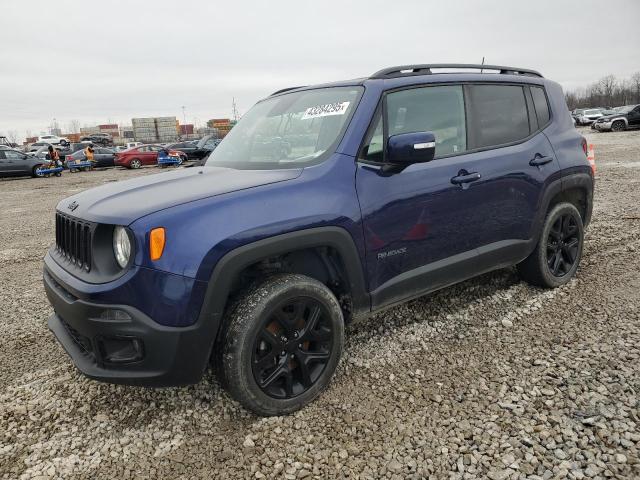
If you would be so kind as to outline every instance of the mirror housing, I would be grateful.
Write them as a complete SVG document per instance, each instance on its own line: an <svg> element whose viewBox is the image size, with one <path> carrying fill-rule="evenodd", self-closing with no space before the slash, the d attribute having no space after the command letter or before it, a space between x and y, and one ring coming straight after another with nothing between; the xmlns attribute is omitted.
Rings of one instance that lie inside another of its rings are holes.
<svg viewBox="0 0 640 480"><path fill-rule="evenodd" d="M387 162L398 165L409 165L415 163L421 163L433 160L435 153L435 134L432 132L413 132L394 135L388 138L387 145Z"/></svg>

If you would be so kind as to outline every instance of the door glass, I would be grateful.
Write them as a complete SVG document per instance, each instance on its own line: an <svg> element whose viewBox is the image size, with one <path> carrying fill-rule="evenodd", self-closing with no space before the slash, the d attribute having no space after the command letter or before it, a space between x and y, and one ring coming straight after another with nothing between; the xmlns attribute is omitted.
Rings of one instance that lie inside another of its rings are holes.
<svg viewBox="0 0 640 480"><path fill-rule="evenodd" d="M507 144L521 140L529 136L530 130L523 87L519 86L507 85L470 85L469 90L469 96L467 100L470 108L470 141L472 148L479 148Z"/></svg>
<svg viewBox="0 0 640 480"><path fill-rule="evenodd" d="M7 159L14 160L18 160L23 158L23 155L17 152L11 151L6 151L4 152Z"/></svg>
<svg viewBox="0 0 640 480"><path fill-rule="evenodd" d="M435 158L463 152L467 149L463 86L439 86L416 88L390 93L386 99L388 130L388 136L405 133L429 131L435 133L436 143Z"/></svg>

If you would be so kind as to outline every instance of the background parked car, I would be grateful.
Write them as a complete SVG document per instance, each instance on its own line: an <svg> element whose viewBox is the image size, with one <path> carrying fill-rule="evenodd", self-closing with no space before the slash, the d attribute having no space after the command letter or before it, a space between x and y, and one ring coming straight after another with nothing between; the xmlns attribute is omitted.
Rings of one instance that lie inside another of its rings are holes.
<svg viewBox="0 0 640 480"><path fill-rule="evenodd" d="M42 166L43 162L40 158L15 150L4 150L0 150L0 177L21 176L37 176L36 169Z"/></svg>
<svg viewBox="0 0 640 480"><path fill-rule="evenodd" d="M99 168L104 167L115 167L115 150L104 147L94 147L94 166ZM86 156L83 148L73 153L66 156L66 162L68 167L69 162L82 161L80 162L86 161Z"/></svg>
<svg viewBox="0 0 640 480"><path fill-rule="evenodd" d="M38 137L37 142L44 142L53 145L67 145L71 142L66 138L64 137L60 137L56 135L43 135Z"/></svg>
<svg viewBox="0 0 640 480"><path fill-rule="evenodd" d="M157 163L158 152L164 148L166 148L160 145L143 145L117 153L116 152L115 165L135 169L145 165L156 165ZM169 149L169 154L179 154L183 161L187 161L187 155L181 151Z"/></svg>
<svg viewBox="0 0 640 480"><path fill-rule="evenodd" d="M31 144L24 150L28 153L30 152L34 153L41 149L43 147L47 148L48 146L53 144L51 144L46 142L35 142ZM58 150L62 148L59 146L57 146Z"/></svg>
<svg viewBox="0 0 640 480"><path fill-rule="evenodd" d="M104 146L113 145L113 140L110 134L103 133L95 133L81 138L81 142L88 142Z"/></svg>
<svg viewBox="0 0 640 480"><path fill-rule="evenodd" d="M595 121L599 118L603 116L602 109L587 109L582 112L578 118L578 125L589 125Z"/></svg>
<svg viewBox="0 0 640 480"><path fill-rule="evenodd" d="M631 128L640 128L640 104L636 105L629 105L616 108L615 113L599 118L594 124L595 129L599 131L622 131Z"/></svg>
<svg viewBox="0 0 640 480"><path fill-rule="evenodd" d="M185 142L180 142L169 144L168 143L167 148L183 152L187 155L187 159L194 160L199 158L195 153L197 149L197 145L198 141L183 141Z"/></svg>
<svg viewBox="0 0 640 480"><path fill-rule="evenodd" d="M217 147L221 140L211 135L203 137L201 140L198 141L195 151L192 154L196 160L195 165L203 165L211 152Z"/></svg>

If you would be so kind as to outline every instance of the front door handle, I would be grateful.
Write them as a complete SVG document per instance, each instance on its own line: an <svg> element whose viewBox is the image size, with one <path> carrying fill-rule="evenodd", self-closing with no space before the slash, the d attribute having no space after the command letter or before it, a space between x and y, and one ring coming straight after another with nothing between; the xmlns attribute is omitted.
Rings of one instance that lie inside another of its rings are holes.
<svg viewBox="0 0 640 480"><path fill-rule="evenodd" d="M551 162L554 158L550 156L543 156L537 155L528 163L532 166L541 166Z"/></svg>
<svg viewBox="0 0 640 480"><path fill-rule="evenodd" d="M470 183L479 180L481 177L480 173L476 172L470 173L465 172L461 172L456 176L451 179L451 183L457 185L462 185Z"/></svg>

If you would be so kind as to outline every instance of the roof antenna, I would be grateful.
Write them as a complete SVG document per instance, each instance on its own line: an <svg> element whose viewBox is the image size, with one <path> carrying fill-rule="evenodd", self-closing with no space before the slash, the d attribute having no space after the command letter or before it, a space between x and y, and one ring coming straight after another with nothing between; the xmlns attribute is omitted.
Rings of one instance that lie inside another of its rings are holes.
<svg viewBox="0 0 640 480"><path fill-rule="evenodd" d="M484 55L482 58L482 62L481 65L484 65L485 59ZM481 67L481 72L479 73L483 73L483 69Z"/></svg>

